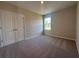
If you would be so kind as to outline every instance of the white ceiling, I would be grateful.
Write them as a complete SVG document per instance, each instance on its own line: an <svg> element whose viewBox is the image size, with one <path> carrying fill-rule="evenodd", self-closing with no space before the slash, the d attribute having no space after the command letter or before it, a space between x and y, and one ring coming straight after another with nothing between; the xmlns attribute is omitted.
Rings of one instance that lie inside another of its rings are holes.
<svg viewBox="0 0 79 59"><path fill-rule="evenodd" d="M71 6L77 3L78 2L72 1L44 1L44 5L43 3L42 5L40 1L8 1L8 3L18 6L22 8L24 8L36 13L43 15L46 14L57 11L64 8Z"/></svg>

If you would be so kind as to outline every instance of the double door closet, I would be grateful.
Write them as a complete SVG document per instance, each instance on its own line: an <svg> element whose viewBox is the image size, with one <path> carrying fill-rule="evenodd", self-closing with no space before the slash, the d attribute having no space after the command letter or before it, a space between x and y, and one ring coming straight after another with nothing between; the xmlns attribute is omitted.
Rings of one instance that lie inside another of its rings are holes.
<svg viewBox="0 0 79 59"><path fill-rule="evenodd" d="M11 44L15 43L19 41L24 40L24 15L19 13L12 12L4 10L0 10L0 47L3 47L8 45Z"/></svg>

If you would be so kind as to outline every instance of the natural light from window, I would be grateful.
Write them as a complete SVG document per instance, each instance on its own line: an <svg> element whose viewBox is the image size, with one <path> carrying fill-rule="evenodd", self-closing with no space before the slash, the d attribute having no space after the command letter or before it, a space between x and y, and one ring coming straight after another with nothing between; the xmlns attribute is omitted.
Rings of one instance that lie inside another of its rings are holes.
<svg viewBox="0 0 79 59"><path fill-rule="evenodd" d="M45 31L46 30L51 30L51 17L46 17L44 20Z"/></svg>

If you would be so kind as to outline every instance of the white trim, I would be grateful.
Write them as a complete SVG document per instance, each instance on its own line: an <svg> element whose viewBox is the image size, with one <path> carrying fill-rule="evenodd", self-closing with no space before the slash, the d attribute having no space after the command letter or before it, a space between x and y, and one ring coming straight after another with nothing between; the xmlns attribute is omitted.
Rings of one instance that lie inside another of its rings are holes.
<svg viewBox="0 0 79 59"><path fill-rule="evenodd" d="M65 37L60 36L56 36L52 35L55 37L64 38L65 39L74 40L76 39Z"/></svg>
<svg viewBox="0 0 79 59"><path fill-rule="evenodd" d="M64 38L62 39L74 40L75 42L75 38L71 38L59 36L51 34L45 34L53 37Z"/></svg>
<svg viewBox="0 0 79 59"><path fill-rule="evenodd" d="M35 38L41 35L41 33L37 34L34 35L29 37L25 37L25 41L26 40L30 39Z"/></svg>

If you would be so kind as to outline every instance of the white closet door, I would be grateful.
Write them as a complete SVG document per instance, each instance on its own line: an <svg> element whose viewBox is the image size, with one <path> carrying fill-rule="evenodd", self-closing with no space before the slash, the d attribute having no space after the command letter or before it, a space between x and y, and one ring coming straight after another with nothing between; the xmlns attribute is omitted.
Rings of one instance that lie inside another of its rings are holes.
<svg viewBox="0 0 79 59"><path fill-rule="evenodd" d="M2 29L2 12L0 10L0 47L3 47L3 40Z"/></svg>
<svg viewBox="0 0 79 59"><path fill-rule="evenodd" d="M12 17L12 13L7 11L2 11L2 16L3 28L3 33L4 41L4 45L8 45L14 43L15 41L15 39L13 30L13 26L12 19L13 21Z"/></svg>
<svg viewBox="0 0 79 59"><path fill-rule="evenodd" d="M24 31L23 26L24 28L23 22L23 18L24 16L20 14L17 14L15 13L14 26L15 36L16 40L15 38L16 42L23 40L24 40Z"/></svg>
<svg viewBox="0 0 79 59"><path fill-rule="evenodd" d="M0 46L5 46L19 41L24 40L24 31L23 26L24 28L23 23L23 18L24 16L20 14L16 13L3 10L0 10L0 43L1 45ZM2 41L3 41L3 42L2 43Z"/></svg>

